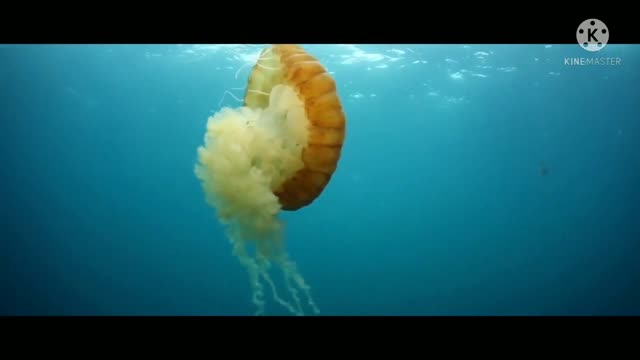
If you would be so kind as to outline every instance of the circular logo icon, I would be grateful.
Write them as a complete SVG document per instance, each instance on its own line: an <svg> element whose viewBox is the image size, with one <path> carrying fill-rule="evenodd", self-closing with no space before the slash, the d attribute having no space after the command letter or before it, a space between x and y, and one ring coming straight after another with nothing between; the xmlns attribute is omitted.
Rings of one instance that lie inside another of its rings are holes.
<svg viewBox="0 0 640 360"><path fill-rule="evenodd" d="M582 22L579 26L576 33L577 42L585 50L593 52L602 50L608 42L609 36L609 31L606 25L601 21L597 19L589 19Z"/></svg>

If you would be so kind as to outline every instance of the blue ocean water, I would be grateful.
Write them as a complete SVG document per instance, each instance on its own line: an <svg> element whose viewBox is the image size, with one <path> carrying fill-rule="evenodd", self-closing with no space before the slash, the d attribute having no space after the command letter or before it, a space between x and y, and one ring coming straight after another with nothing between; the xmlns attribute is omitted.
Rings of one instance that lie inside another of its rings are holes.
<svg viewBox="0 0 640 360"><path fill-rule="evenodd" d="M321 60L336 80L347 118L347 136L339 166L326 190L311 206L283 214L287 250L310 287L322 315L640 315L640 140L640 46L611 44L594 54L573 45L390 45L304 45L305 49ZM254 313L247 273L231 253L231 246L194 173L198 147L203 143L207 118L224 106L239 106L250 69L263 45L0 45L0 142L1 170L0 314L9 315L250 315ZM620 59L616 65L568 65L566 59ZM266 292L267 314L287 314ZM276 270L273 278L282 286Z"/></svg>

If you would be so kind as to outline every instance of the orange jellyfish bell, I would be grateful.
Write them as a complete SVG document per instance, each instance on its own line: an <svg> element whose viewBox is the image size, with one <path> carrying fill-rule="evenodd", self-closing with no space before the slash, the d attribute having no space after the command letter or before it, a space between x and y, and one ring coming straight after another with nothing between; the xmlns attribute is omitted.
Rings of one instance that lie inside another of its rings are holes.
<svg viewBox="0 0 640 360"><path fill-rule="evenodd" d="M270 104L270 97L274 88L279 85L290 86L304 106L304 116L300 118L307 130L307 141L301 152L303 166L281 184L274 192L281 204L283 210L296 210L312 203L322 192L330 180L338 165L345 136L346 124L345 116L334 80L319 61L298 45L274 45L262 52L249 77L247 90L244 100L244 106L265 109Z"/></svg>

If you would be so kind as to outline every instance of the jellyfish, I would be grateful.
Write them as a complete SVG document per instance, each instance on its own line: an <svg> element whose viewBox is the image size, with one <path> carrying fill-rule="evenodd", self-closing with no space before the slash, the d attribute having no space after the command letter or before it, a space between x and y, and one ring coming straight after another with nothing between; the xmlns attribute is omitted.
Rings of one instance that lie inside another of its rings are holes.
<svg viewBox="0 0 640 360"><path fill-rule="evenodd" d="M304 308L309 307L314 314L320 314L309 286L287 251L284 240L284 222L279 216L282 211L296 211L312 204L323 192L337 169L345 137L346 119L334 80L318 60L298 45L274 45L263 49L250 73L243 104L235 108L224 107L208 118L203 145L198 147L198 161L195 167L195 174L203 188L206 202L212 207L231 245L233 254L248 273L252 301L256 308L255 315L263 315L265 311L265 288L269 288L274 300L294 315L306 315ZM270 273L270 268L280 268L290 300L285 300L279 293Z"/></svg>

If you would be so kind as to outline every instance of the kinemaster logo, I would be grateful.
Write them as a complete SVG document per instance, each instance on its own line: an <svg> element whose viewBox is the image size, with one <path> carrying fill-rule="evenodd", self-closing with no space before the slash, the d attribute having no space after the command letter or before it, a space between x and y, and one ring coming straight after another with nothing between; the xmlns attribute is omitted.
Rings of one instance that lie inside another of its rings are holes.
<svg viewBox="0 0 640 360"><path fill-rule="evenodd" d="M618 57L594 56L604 50L608 43L610 35L609 29L605 23L598 19L592 18L584 20L577 28L576 33L576 39L579 46L586 51L595 54L588 57L570 57L564 58L564 65L569 66L618 66L622 64L622 59Z"/></svg>

